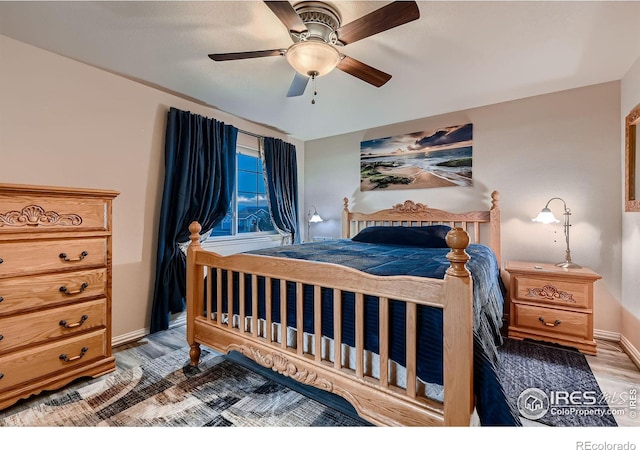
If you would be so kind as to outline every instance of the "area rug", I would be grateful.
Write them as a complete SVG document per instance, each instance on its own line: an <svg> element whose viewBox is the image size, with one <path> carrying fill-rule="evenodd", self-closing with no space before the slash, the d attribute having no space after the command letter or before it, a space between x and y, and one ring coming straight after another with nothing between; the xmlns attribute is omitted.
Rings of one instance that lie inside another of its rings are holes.
<svg viewBox="0 0 640 450"><path fill-rule="evenodd" d="M507 397L522 417L537 423L550 426L572 426L587 427L618 426L613 412L609 407L584 355L575 350L563 347L536 343L523 340L506 339L504 344L499 348L499 374Z"/></svg>
<svg viewBox="0 0 640 450"><path fill-rule="evenodd" d="M246 427L269 426L290 427L313 426L357 426L368 425L362 419L321 403L285 386L217 353L203 350L201 362L197 368L189 367L188 348L178 350L130 369L122 370L78 386L74 385L50 395L43 400L0 419L0 426L68 426L91 427L97 426L132 427L162 426L167 427Z"/></svg>

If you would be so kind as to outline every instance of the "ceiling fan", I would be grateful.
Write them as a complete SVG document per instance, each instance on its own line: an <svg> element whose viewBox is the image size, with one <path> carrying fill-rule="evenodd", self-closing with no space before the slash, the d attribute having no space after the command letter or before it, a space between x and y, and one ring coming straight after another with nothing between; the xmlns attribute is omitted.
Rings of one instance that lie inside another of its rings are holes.
<svg viewBox="0 0 640 450"><path fill-rule="evenodd" d="M384 85L392 76L386 73L341 53L340 48L357 41L415 20L421 17L416 1L394 1L345 25L341 25L341 16L335 8L327 3L315 1L303 1L294 5L287 1L268 1L263 1L285 26L294 43L287 48L244 52L209 54L210 58L215 61L225 61L274 56L284 56L296 72L287 96L292 97L303 95L309 80L325 75L336 68L377 87Z"/></svg>

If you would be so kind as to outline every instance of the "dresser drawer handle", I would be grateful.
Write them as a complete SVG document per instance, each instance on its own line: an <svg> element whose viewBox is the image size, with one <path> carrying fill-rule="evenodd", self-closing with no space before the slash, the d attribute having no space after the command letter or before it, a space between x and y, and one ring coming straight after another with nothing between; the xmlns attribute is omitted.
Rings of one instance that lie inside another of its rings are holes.
<svg viewBox="0 0 640 450"><path fill-rule="evenodd" d="M4 376L4 374L0 373L0 381Z"/></svg>
<svg viewBox="0 0 640 450"><path fill-rule="evenodd" d="M67 324L66 320L61 320L58 324L64 328L73 328L81 326L88 318L88 315L83 315L80 320L80 321L75 323L69 324Z"/></svg>
<svg viewBox="0 0 640 450"><path fill-rule="evenodd" d="M65 362L69 362L77 360L81 358L87 353L88 349L88 347L83 347L80 354L76 356L70 358L65 354L60 354L59 359Z"/></svg>
<svg viewBox="0 0 640 450"><path fill-rule="evenodd" d="M555 327L561 324L561 322L560 320L556 320L553 322L546 322L543 317L539 317L539 321L543 323L546 326L551 327Z"/></svg>
<svg viewBox="0 0 640 450"><path fill-rule="evenodd" d="M73 291L69 291L66 286L61 286L58 290L68 296L76 295L82 293L88 287L88 283L84 282L80 287L78 290Z"/></svg>
<svg viewBox="0 0 640 450"><path fill-rule="evenodd" d="M1 257L0 259L0 263L1 265L4 261Z"/></svg>
<svg viewBox="0 0 640 450"><path fill-rule="evenodd" d="M3 335L0 335L0 341L2 341L4 337Z"/></svg>
<svg viewBox="0 0 640 450"><path fill-rule="evenodd" d="M82 251L80 255L76 258L68 258L66 254L67 253L61 253L59 254L59 258L66 262L74 262L83 260L84 258L88 256L88 252L86 251Z"/></svg>
<svg viewBox="0 0 640 450"><path fill-rule="evenodd" d="M0 304L3 300L4 302L4 297L0 296Z"/></svg>

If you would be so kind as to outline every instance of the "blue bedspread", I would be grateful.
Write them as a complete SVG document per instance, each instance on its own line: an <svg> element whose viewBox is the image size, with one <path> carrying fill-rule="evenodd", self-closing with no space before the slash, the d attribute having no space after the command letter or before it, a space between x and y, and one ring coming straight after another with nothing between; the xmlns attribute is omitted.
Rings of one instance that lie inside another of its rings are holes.
<svg viewBox="0 0 640 450"><path fill-rule="evenodd" d="M497 261L492 251L484 245L471 244L467 250L471 258L467 265L474 281L474 380L477 410L482 426L507 425L521 425L518 416L509 405L498 377L497 364L497 346L503 342L500 333L504 299ZM373 244L354 241L347 239L278 247L249 252L253 254L335 263L380 276L403 275L421 276L442 279L449 264L446 258L449 248L432 248L402 245ZM442 309L419 305L418 311L417 374L424 381L441 385L443 372ZM390 358L403 366L405 362L405 312L404 303L390 300ZM365 296L365 349L378 353L378 298ZM355 346L355 304L353 294L344 292L343 297L343 343ZM304 291L304 331L313 334L313 293L310 287ZM295 284L289 283L287 324L297 328L295 309ZM333 317L332 290L323 288L323 317ZM322 324L322 334L333 338L333 320L324 320ZM280 309L274 304L272 315L274 321L280 321ZM279 293L279 282L273 279L272 288L275 299ZM264 280L260 279L258 289L260 299L264 294ZM265 317L264 305L261 301L258 313L259 317ZM248 295L244 302L250 315L251 302Z"/></svg>

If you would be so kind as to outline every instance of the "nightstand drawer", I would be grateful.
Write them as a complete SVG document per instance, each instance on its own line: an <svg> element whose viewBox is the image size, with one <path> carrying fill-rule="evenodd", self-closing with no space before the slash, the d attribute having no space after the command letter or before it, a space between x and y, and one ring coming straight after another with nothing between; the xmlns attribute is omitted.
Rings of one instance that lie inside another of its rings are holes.
<svg viewBox="0 0 640 450"><path fill-rule="evenodd" d="M588 338L590 326L589 321L590 315L584 313L541 307L519 304L514 304L514 310L515 316L512 323L515 328L521 330L529 330L535 332L556 335L572 336L583 339Z"/></svg>
<svg viewBox="0 0 640 450"><path fill-rule="evenodd" d="M582 282L573 282L562 280L556 280L552 278L540 278L521 275L515 275L514 285L515 289L514 295L516 299L524 301L556 305L561 307L582 308L591 308L590 301L590 294L591 284Z"/></svg>

